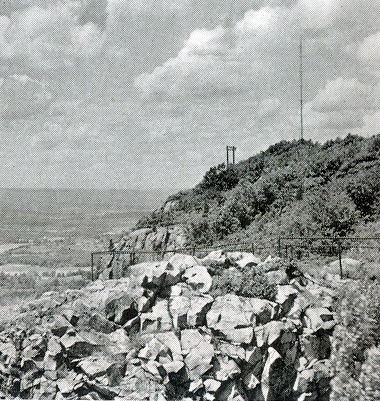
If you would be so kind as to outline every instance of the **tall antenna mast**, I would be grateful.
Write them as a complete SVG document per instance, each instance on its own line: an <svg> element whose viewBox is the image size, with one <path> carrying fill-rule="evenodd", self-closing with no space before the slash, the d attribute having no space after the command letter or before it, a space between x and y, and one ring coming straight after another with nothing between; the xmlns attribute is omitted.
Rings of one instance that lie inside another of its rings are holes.
<svg viewBox="0 0 380 401"><path fill-rule="evenodd" d="M300 42L300 139L303 140L303 73L302 54L302 37L301 35Z"/></svg>

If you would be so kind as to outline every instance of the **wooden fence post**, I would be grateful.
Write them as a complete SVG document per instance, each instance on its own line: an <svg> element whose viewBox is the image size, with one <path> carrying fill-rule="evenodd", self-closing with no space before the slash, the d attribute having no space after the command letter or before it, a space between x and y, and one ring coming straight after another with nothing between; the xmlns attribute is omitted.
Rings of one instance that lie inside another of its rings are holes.
<svg viewBox="0 0 380 401"><path fill-rule="evenodd" d="M93 272L94 268L94 255L95 254L91 253L91 281L94 281L94 270Z"/></svg>
<svg viewBox="0 0 380 401"><path fill-rule="evenodd" d="M339 240L338 241L338 252L339 264L340 274L340 278L343 279L342 261L342 259L341 244Z"/></svg>

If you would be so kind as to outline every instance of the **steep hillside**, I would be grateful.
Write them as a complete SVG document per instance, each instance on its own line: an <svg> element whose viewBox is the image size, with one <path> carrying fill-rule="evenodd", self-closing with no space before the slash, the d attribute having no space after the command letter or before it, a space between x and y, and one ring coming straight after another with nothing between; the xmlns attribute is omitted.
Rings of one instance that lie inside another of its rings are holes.
<svg viewBox="0 0 380 401"><path fill-rule="evenodd" d="M163 206L138 222L138 227L166 226L181 223L186 226L192 244L211 244L221 240L247 238L253 235L262 236L292 235L297 236L343 236L358 230L362 233L366 231L366 227L376 221L380 213L380 135L364 138L348 134L347 138L331 140L323 144L303 140L290 142L284 141L271 146L266 150L226 169L224 164L210 168L202 180L195 188L180 192L168 198Z"/></svg>

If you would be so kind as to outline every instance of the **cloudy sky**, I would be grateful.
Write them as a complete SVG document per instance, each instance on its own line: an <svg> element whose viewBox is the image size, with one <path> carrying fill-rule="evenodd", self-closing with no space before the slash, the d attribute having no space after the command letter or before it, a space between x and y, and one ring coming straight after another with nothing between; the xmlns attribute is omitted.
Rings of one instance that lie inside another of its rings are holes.
<svg viewBox="0 0 380 401"><path fill-rule="evenodd" d="M242 160L283 139L291 140L299 137L299 39L303 36L304 94L304 138L321 142L350 133L370 136L380 132L380 0L225 0L67 0L0 0L0 187L186 188L198 183L208 168L225 160L225 145L235 145L237 160Z"/></svg>

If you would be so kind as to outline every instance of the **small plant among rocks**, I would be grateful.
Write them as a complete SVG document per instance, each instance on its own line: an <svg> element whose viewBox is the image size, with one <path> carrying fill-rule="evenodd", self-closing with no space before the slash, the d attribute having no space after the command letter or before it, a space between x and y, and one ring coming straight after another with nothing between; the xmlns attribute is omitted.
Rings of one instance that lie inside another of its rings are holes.
<svg viewBox="0 0 380 401"><path fill-rule="evenodd" d="M231 293L240 296L265 299L273 301L275 300L277 289L276 285L270 283L265 273L259 272L255 272L254 268L250 267L246 267L244 268L223 270L213 277L213 285L210 292L214 297Z"/></svg>

